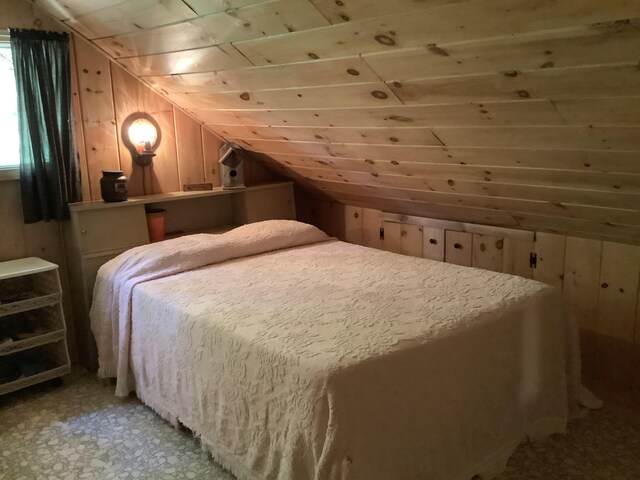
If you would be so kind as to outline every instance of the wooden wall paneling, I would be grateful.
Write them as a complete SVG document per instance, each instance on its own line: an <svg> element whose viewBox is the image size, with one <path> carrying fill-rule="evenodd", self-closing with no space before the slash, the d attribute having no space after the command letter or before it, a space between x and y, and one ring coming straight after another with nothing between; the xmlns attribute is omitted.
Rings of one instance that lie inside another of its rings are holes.
<svg viewBox="0 0 640 480"><path fill-rule="evenodd" d="M585 192L571 187L546 190L526 185L520 186L505 184L485 183L475 182L471 184L430 177L414 176L397 176L381 175L374 171L367 173L363 172L345 171L338 169L311 169L289 166L290 170L305 176L320 187L333 192L343 191L353 193L371 194L389 198L393 198L444 205L460 205L518 213L582 219L624 225L636 225L640 217L640 211L627 208L611 208L606 205L597 206L603 200L612 207L618 207L619 195L615 194L600 199L592 198L594 205L582 205L580 200L582 196L596 197L598 192ZM533 196L540 191L549 195L546 201L536 200L522 200L523 196ZM505 192L504 197L496 197L492 191ZM623 198L626 202L639 195L634 194L629 198ZM563 202L557 197L567 198L570 202Z"/></svg>
<svg viewBox="0 0 640 480"><path fill-rule="evenodd" d="M363 221L362 208L349 206L344 206L345 230L345 241L351 243L362 245L363 243Z"/></svg>
<svg viewBox="0 0 640 480"><path fill-rule="evenodd" d="M384 17L352 21L327 27L262 39L257 39L235 43L236 47L255 64L287 63L307 60L310 52L322 59L424 46L428 44L437 44L493 37L505 37L512 41L511 36L516 34L617 20L621 18L634 18L637 14L637 5L633 2L622 2L612 5L593 4L586 8L582 0L569 0L562 3L533 3L527 0L510 1L506 0L480 1L464 2L464 9L458 4L440 5L425 9L419 16L410 11Z"/></svg>
<svg viewBox="0 0 640 480"><path fill-rule="evenodd" d="M84 36L90 39L128 33L189 19L196 16L195 12L181 0L126 0L113 5L66 19L64 23Z"/></svg>
<svg viewBox="0 0 640 480"><path fill-rule="evenodd" d="M534 249L534 241L521 240L510 238L505 238L503 244L503 257L502 272L520 276L527 278L533 278L533 273L530 261L530 256Z"/></svg>
<svg viewBox="0 0 640 480"><path fill-rule="evenodd" d="M420 226L407 223L403 223L401 226L401 254L418 257L423 257L423 228Z"/></svg>
<svg viewBox="0 0 640 480"><path fill-rule="evenodd" d="M537 264L533 271L533 279L556 287L562 292L564 280L564 273L565 249L566 237L562 235L553 234L541 232L537 232L534 244L534 253L536 254Z"/></svg>
<svg viewBox="0 0 640 480"><path fill-rule="evenodd" d="M635 361L635 348L633 343L638 300L638 284L640 273L640 249L632 246L603 242L600 278L600 289L598 299L598 311L595 340L595 353L597 357L594 367L596 378L627 390L631 389L636 375L634 371Z"/></svg>
<svg viewBox="0 0 640 480"><path fill-rule="evenodd" d="M399 11L415 11L439 5L444 5L461 1L462 0L432 0L428 2L417 2L414 0L396 0L392 3L388 2L372 2L365 0L352 0L348 2L337 2L333 0L310 0L323 14L333 24L334 24L393 14ZM421 12L414 12L418 14Z"/></svg>
<svg viewBox="0 0 640 480"><path fill-rule="evenodd" d="M502 148L538 148L588 150L608 150L615 149L623 151L640 151L640 128L636 127L555 126L541 127L508 127L439 127L433 128L434 132L445 145Z"/></svg>
<svg viewBox="0 0 640 480"><path fill-rule="evenodd" d="M283 65L264 66L231 70L217 70L212 72L177 75L154 76L146 78L149 83L158 88L164 88L170 91L183 93L194 92L212 92L245 91L288 88L295 88L326 85L341 85L355 83L372 83L380 80L359 57L321 61L314 61Z"/></svg>
<svg viewBox="0 0 640 480"><path fill-rule="evenodd" d="M489 235L477 234L473 234L472 251L472 266L478 268L498 272L502 271L503 255L503 249L504 239L501 237Z"/></svg>
<svg viewBox="0 0 640 480"><path fill-rule="evenodd" d="M25 242L21 207L20 186L18 181L7 181L0 183L0 225L2 225L2 233L0 236L0 261L8 260L18 258L25 256Z"/></svg>
<svg viewBox="0 0 640 480"><path fill-rule="evenodd" d="M570 189L583 190L585 184L590 184L589 190L640 194L640 175L608 173L537 169L529 169L505 167L480 167L464 165L450 165L428 164L411 165L389 162L380 162L370 159L352 161L341 159L332 163L339 168L325 169L329 165L318 162L315 166L315 171L291 165L291 169L306 170L308 175L312 175L316 171L328 179L332 178L331 173L338 169L343 170L341 178L346 178L355 183L369 183L375 180L376 184L419 190L424 190L429 181L444 180L451 187L455 186L455 181L465 181L516 185L560 187ZM448 191L456 191L455 188L449 188Z"/></svg>
<svg viewBox="0 0 640 480"><path fill-rule="evenodd" d="M398 105L402 103L383 82L332 86L324 86L286 89L242 91L217 93L202 93L204 92L170 94L169 97L184 108L208 109L231 108L322 108L339 107L347 105L354 107L362 107L388 105Z"/></svg>
<svg viewBox="0 0 640 480"><path fill-rule="evenodd" d="M590 125L621 125L623 126L640 125L640 97L634 97L612 98L594 98L586 100L580 99L571 99L555 100L553 103L558 113L564 120L567 124Z"/></svg>
<svg viewBox="0 0 640 480"><path fill-rule="evenodd" d="M640 278L640 248L636 246L618 244L610 242L603 242L602 249L602 260L600 274L600 287L598 299L598 314L596 328L598 333L629 342L633 342L634 336L638 294L638 285Z"/></svg>
<svg viewBox="0 0 640 480"><path fill-rule="evenodd" d="M135 112L145 112L150 114L159 124L162 134L162 138L151 166L145 168L133 164L131 155L121 141L120 149L123 169L130 179L130 196L176 191L180 191L180 187L176 147L175 129L172 105L156 93L151 90L120 67L112 62L112 71L114 95L118 130L128 115Z"/></svg>
<svg viewBox="0 0 640 480"><path fill-rule="evenodd" d="M212 183L214 187L221 186L221 180L219 164L219 150L224 142L219 137L205 127L202 127L202 142L204 166L205 182Z"/></svg>
<svg viewBox="0 0 640 480"><path fill-rule="evenodd" d="M499 184L484 184L472 182L455 182L453 189L444 181L430 181L426 184L429 189L433 189L432 193L401 186L388 186L384 184L370 182L359 184L344 180L344 174L342 180L326 179L324 174L319 173L311 178L311 182L327 193L349 193L340 191L348 183L352 188L350 193L419 202L446 204L452 204L451 200L461 200L457 203L468 202L469 206L499 210L502 204L519 213L527 212L569 217L590 219L602 222L615 218L617 223L626 224L636 223L625 219L636 217L635 211L629 210L638 195L612 195L604 192L575 190L546 187ZM589 202L596 206L591 208L580 205ZM461 197L436 195L439 193L447 193ZM536 197L549 204L536 203ZM513 205L508 205L508 199L513 199ZM532 200L518 200L524 197Z"/></svg>
<svg viewBox="0 0 640 480"><path fill-rule="evenodd" d="M405 104L436 103L451 103L516 100L521 98L556 99L594 97L634 96L640 88L640 80L633 74L636 68L635 62L623 65L531 70L520 72L516 75L495 73L432 79L422 79L388 82L395 95Z"/></svg>
<svg viewBox="0 0 640 480"><path fill-rule="evenodd" d="M628 62L635 58L635 53L640 47L640 33L632 22L613 22L601 24L597 29L590 26L581 26L553 31L547 31L515 36L508 41L501 38L449 44L432 44L418 48L362 56L366 63L384 80L396 80L478 74L488 72L515 72L545 68L562 68L589 65L611 64Z"/></svg>
<svg viewBox="0 0 640 480"><path fill-rule="evenodd" d="M102 175L102 170L120 170L120 162L116 129L116 120L112 90L112 84L109 60L88 43L74 36L74 49L76 57L76 63L81 110L83 118L83 129L91 199L96 200L101 199L99 182Z"/></svg>
<svg viewBox="0 0 640 480"><path fill-rule="evenodd" d="M416 105L361 108L347 107L328 109L249 109L206 110L200 109L190 110L206 123L221 125L272 125L317 126L358 127L365 125L370 127L409 126L453 126L463 124L467 126L500 125L564 125L565 122L550 100L521 100L521 101L490 103L472 103L445 105ZM579 109L586 118L591 113L595 124L597 108L605 100L589 99L576 101L569 106L574 109Z"/></svg>
<svg viewBox="0 0 640 480"><path fill-rule="evenodd" d="M353 128L349 127L318 127L314 128L296 127L224 126L210 126L226 138L278 140L333 143L350 143L414 145L443 146L442 142L437 138L429 128L423 127L418 128L370 127Z"/></svg>
<svg viewBox="0 0 640 480"><path fill-rule="evenodd" d="M116 143L119 149L121 169L128 178L128 188L129 196L140 196L146 194L151 194L153 190L149 168L144 169L133 162L131 154L122 141L122 126L127 116L135 112L144 111L139 95L139 82L123 69L112 63L111 72L114 104L115 108L115 123L117 134ZM161 144L163 144L165 132L163 130Z"/></svg>
<svg viewBox="0 0 640 480"><path fill-rule="evenodd" d="M563 293L581 328L586 330L595 331L598 308L598 296L600 288L600 267L602 252L602 241L568 236L566 240L564 266Z"/></svg>
<svg viewBox="0 0 640 480"><path fill-rule="evenodd" d="M95 40L94 42L114 57L128 57L184 50L262 37L267 37L327 25L327 21L309 2L300 0L274 0L200 17L186 21L148 30L143 30L128 34L109 37Z"/></svg>
<svg viewBox="0 0 640 480"><path fill-rule="evenodd" d="M45 10L55 18L61 20L67 19L85 14L115 5L124 0L92 0L90 3L85 0L65 0L63 3L58 0L33 0L35 5Z"/></svg>
<svg viewBox="0 0 640 480"><path fill-rule="evenodd" d="M423 243L422 256L429 259L443 262L445 259L445 229L423 226Z"/></svg>
<svg viewBox="0 0 640 480"><path fill-rule="evenodd" d="M402 224L394 222L383 221L384 235L382 241L382 249L386 251L401 254L402 252Z"/></svg>
<svg viewBox="0 0 640 480"><path fill-rule="evenodd" d="M397 161L400 165L404 162L423 164L427 163L482 167L486 166L530 168L552 170L570 170L599 173L614 172L640 174L636 152L581 150L561 150L553 151L553 155L547 155L545 151L539 149L489 148L460 147L450 146L443 147L398 145L338 144L327 145L316 142L300 142L253 139L240 141L256 150L269 154L287 154L329 156L347 158Z"/></svg>
<svg viewBox="0 0 640 480"><path fill-rule="evenodd" d="M446 230L445 235L445 262L463 266L472 266L473 235L471 233Z"/></svg>
<svg viewBox="0 0 640 480"><path fill-rule="evenodd" d="M160 54L123 58L117 59L119 63L138 76L152 75L160 75L183 74L201 72L209 72L216 69L225 70L252 66L253 64L248 60L230 44L215 45L216 46L193 49L187 52L172 52Z"/></svg>
<svg viewBox="0 0 640 480"><path fill-rule="evenodd" d="M70 47L72 103L75 140L80 170L82 193L82 199L87 201L92 199L89 176L89 169L87 161L87 156L83 123L83 115L80 97L78 78L78 69L76 63L75 45L76 39L72 38L69 43Z"/></svg>
<svg viewBox="0 0 640 480"><path fill-rule="evenodd" d="M382 240L380 237L380 230L383 226L381 216L381 212L378 210L367 208L362 208L363 245L368 247L382 249Z"/></svg>
<svg viewBox="0 0 640 480"><path fill-rule="evenodd" d="M550 231L550 233L563 233L576 236L580 235L623 243L640 244L636 227L612 225L602 227L600 223L566 218L516 214L495 210L442 205L381 197L374 195L365 195L345 193L331 193L332 197L342 202L358 206L372 207L389 212L405 214L461 222L476 223L511 228L527 229L533 231Z"/></svg>
<svg viewBox="0 0 640 480"><path fill-rule="evenodd" d="M205 182L205 169L202 132L200 124L179 109L174 108L175 135L180 184L182 190L186 190L185 185L192 184L200 184Z"/></svg>
<svg viewBox="0 0 640 480"><path fill-rule="evenodd" d="M189 6L200 16L223 11L229 9L233 9L242 7L257 3L259 3L255 0L188 0Z"/></svg>

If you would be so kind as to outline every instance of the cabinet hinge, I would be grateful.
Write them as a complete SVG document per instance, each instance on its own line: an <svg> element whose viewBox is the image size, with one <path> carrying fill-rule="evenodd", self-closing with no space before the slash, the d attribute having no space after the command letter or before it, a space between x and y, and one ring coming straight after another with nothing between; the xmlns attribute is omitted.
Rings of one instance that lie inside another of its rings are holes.
<svg viewBox="0 0 640 480"><path fill-rule="evenodd" d="M380 240L384 240L384 229L382 226L379 230L379 236Z"/></svg>
<svg viewBox="0 0 640 480"><path fill-rule="evenodd" d="M531 254L530 252L530 268L537 268L537 254L532 252Z"/></svg>

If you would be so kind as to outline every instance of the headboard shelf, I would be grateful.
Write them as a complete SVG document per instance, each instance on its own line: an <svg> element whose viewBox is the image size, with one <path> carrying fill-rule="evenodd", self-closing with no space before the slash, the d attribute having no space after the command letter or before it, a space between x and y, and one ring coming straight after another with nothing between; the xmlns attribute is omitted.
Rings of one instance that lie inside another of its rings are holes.
<svg viewBox="0 0 640 480"><path fill-rule="evenodd" d="M249 191L256 191L268 189L277 189L287 185L292 185L294 182L284 182L270 183L247 187L240 189L233 189L225 190L220 187L216 187L211 190L201 191L185 191L154 194L130 198L126 201L108 203L101 200L94 201L71 203L69 207L71 211L78 211L111 208L117 208L126 207L134 205L142 205L170 201L195 199L223 195L234 195Z"/></svg>
<svg viewBox="0 0 640 480"><path fill-rule="evenodd" d="M98 269L105 263L127 250L150 242L147 226L146 207L165 209L166 238L173 238L196 233L222 233L240 225L273 219L296 219L292 181L247 187L242 189L226 190L219 188L208 191L180 192L134 197L125 202L108 203L98 201L70 204L70 220L64 224L64 237L69 267L72 297L76 322L79 361L90 369L96 368L97 360L94 341L89 329L88 313L91 307L93 287Z"/></svg>

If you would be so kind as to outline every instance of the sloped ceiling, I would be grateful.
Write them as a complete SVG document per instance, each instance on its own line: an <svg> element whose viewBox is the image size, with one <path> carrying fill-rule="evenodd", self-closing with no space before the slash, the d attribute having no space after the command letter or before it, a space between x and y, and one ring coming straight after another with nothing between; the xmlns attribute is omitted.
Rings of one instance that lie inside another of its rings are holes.
<svg viewBox="0 0 640 480"><path fill-rule="evenodd" d="M223 136L259 153L277 169L342 203L408 214L565 233L635 243L640 243L640 63L640 0L183 0L33 0L38 5L93 42L121 64Z"/></svg>

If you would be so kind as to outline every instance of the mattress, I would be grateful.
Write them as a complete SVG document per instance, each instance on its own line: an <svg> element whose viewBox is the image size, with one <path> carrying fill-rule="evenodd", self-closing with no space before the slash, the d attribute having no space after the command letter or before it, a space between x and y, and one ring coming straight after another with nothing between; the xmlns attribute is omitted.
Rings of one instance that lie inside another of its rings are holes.
<svg viewBox="0 0 640 480"><path fill-rule="evenodd" d="M575 356L570 355L571 329L559 295L549 286L519 277L398 255L316 236L312 241L277 249L249 249L245 255L135 283L130 290L128 379L140 399L169 421L185 425L194 432L216 460L240 479L468 479L477 474L488 477L502 470L510 454L523 439L564 431L573 397ZM259 230L255 226L232 238L234 245ZM92 310L92 323L106 320ZM104 272L103 285L115 281Z"/></svg>

